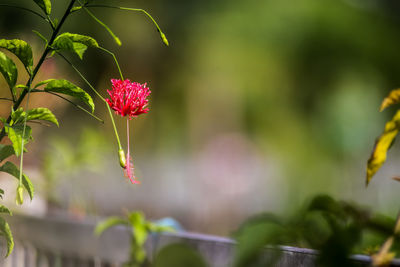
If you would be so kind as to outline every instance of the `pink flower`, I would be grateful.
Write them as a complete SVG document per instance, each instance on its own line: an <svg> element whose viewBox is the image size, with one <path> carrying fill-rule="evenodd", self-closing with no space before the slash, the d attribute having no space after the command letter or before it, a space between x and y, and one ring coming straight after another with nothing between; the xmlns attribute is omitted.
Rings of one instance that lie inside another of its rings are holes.
<svg viewBox="0 0 400 267"><path fill-rule="evenodd" d="M123 81L118 79L111 79L112 85L112 90L107 90L107 91L111 99L106 99L107 102L112 109L118 114L122 116L128 116L130 119L144 113L146 113L150 110L147 108L148 100L147 98L151 92L148 87L146 83L142 84L135 82L131 82L128 79Z"/></svg>

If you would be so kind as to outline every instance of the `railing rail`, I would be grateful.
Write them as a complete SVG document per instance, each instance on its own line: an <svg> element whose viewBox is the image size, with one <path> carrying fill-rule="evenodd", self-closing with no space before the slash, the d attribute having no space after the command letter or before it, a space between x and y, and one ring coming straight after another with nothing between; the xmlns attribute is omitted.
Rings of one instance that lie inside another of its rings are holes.
<svg viewBox="0 0 400 267"><path fill-rule="evenodd" d="M120 267L128 258L130 233L128 228L122 227L115 227L104 232L102 236L96 237L93 233L96 222L95 220L73 221L60 218L41 218L15 215L8 218L15 238L16 244L14 251L8 258L0 261L0 266L11 267L51 267L80 266L87 267ZM151 235L145 245L150 261L157 251L165 245L173 243L185 243L193 247L201 254L212 267L220 267L231 266L235 248L235 242L230 239L226 238L187 232L165 233ZM315 266L316 251L309 249L297 248L280 246L282 256L276 267L305 267ZM356 255L351 257L362 266L370 266L370 258L362 255ZM396 260L390 266L400 266L400 261ZM277 248L266 248L266 255Z"/></svg>

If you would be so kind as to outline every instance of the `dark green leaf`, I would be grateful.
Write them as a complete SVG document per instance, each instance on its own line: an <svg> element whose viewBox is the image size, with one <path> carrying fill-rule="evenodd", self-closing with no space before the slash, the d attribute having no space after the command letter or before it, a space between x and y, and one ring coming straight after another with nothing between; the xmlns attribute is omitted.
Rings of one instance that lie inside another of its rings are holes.
<svg viewBox="0 0 400 267"><path fill-rule="evenodd" d="M5 172L13 176L18 179L19 179L19 169L12 163L8 161L5 164L0 167L0 171ZM33 199L34 191L33 185L32 184L29 178L24 174L22 176L22 183L29 195L31 200Z"/></svg>
<svg viewBox="0 0 400 267"><path fill-rule="evenodd" d="M96 40L91 37L83 35L68 33L69 32L59 35L55 40L53 46L54 50L59 51L68 51L76 53L82 60L84 53L88 47L99 47L99 46Z"/></svg>
<svg viewBox="0 0 400 267"><path fill-rule="evenodd" d="M0 205L0 213L6 213L10 215L12 215L12 213L8 208L3 205Z"/></svg>
<svg viewBox="0 0 400 267"><path fill-rule="evenodd" d="M82 89L77 86L66 80L58 80L52 79L54 80L49 81L44 89L44 91L49 92L59 93L69 95L77 98L81 100L90 106L92 110L93 113L94 109L94 104L92 99L91 96Z"/></svg>
<svg viewBox="0 0 400 267"><path fill-rule="evenodd" d="M55 116L49 109L45 108L34 108L36 109L29 110L27 113L27 121L36 120L43 120L48 121L55 124L55 125L59 126L58 122Z"/></svg>
<svg viewBox="0 0 400 267"><path fill-rule="evenodd" d="M2 199L4 194L4 190L2 189L0 189L0 198Z"/></svg>
<svg viewBox="0 0 400 267"><path fill-rule="evenodd" d="M0 48L4 48L8 50L17 56L21 61L30 73L33 65L33 61L32 50L28 43L22 40L16 39L8 40L4 39L0 39Z"/></svg>
<svg viewBox="0 0 400 267"><path fill-rule="evenodd" d="M18 72L16 67L13 61L2 52L0 52L0 72L2 73L10 88L12 88L15 86L17 79L18 76Z"/></svg>
<svg viewBox="0 0 400 267"><path fill-rule="evenodd" d="M106 220L99 223L97 225L94 232L97 235L101 235L103 232L111 227L118 225L126 225L128 224L127 220L119 217L113 216L106 219Z"/></svg>
<svg viewBox="0 0 400 267"><path fill-rule="evenodd" d="M48 15L50 15L51 11L51 1L49 0L34 0L35 3Z"/></svg>
<svg viewBox="0 0 400 267"><path fill-rule="evenodd" d="M8 145L0 144L0 162L12 155L16 154L15 153L14 149L12 145Z"/></svg>
<svg viewBox="0 0 400 267"><path fill-rule="evenodd" d="M7 252L6 257L8 257L12 251L14 246L14 243L12 234L9 226L7 222L1 217L0 218L0 234L6 239L7 245Z"/></svg>
<svg viewBox="0 0 400 267"><path fill-rule="evenodd" d="M25 138L24 139L24 144L27 144L31 138L31 134L32 132L31 128L27 125L26 126L25 133L24 137L22 136L23 134L23 125L15 125L11 126L6 124L5 127L6 132L9 138L12 142L12 143L16 156L20 156L21 152L22 144L22 138Z"/></svg>
<svg viewBox="0 0 400 267"><path fill-rule="evenodd" d="M164 247L157 255L154 262L154 267L168 267L172 266L177 267L188 267L186 266L195 267L203 267L208 266L200 254L192 248L186 245L182 244L173 244Z"/></svg>

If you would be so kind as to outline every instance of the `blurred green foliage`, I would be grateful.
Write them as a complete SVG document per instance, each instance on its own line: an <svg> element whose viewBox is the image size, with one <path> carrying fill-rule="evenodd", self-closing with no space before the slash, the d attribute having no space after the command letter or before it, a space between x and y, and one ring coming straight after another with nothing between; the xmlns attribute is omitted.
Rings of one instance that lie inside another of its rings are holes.
<svg viewBox="0 0 400 267"><path fill-rule="evenodd" d="M347 202L337 201L326 195L320 195L315 197L301 210L295 215L287 219L280 218L270 214L263 214L247 220L240 228L235 235L238 242L238 248L235 258L235 266L273 266L274 262L279 260L280 250L267 250L271 255L265 258L266 246L286 245L316 249L320 252L316 256L317 266L358 266L360 265L349 257L354 254L368 253L377 253L376 249L393 233L395 221L384 216L372 214L367 210ZM397 237L394 244L393 251L398 251L400 243Z"/></svg>

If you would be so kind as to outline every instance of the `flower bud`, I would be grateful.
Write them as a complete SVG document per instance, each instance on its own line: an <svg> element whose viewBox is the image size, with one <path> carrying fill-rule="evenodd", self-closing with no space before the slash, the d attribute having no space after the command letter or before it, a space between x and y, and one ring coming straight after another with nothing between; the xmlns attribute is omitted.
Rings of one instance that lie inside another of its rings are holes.
<svg viewBox="0 0 400 267"><path fill-rule="evenodd" d="M24 190L24 189L20 184L17 188L16 200L16 204L18 205L22 205L24 200L23 196Z"/></svg>
<svg viewBox="0 0 400 267"><path fill-rule="evenodd" d="M126 168L126 160L125 153L123 149L119 149L118 154L119 152L119 157L120 165L122 168Z"/></svg>
<svg viewBox="0 0 400 267"><path fill-rule="evenodd" d="M160 35L163 42L166 46L169 46L169 43L164 33L160 31Z"/></svg>

